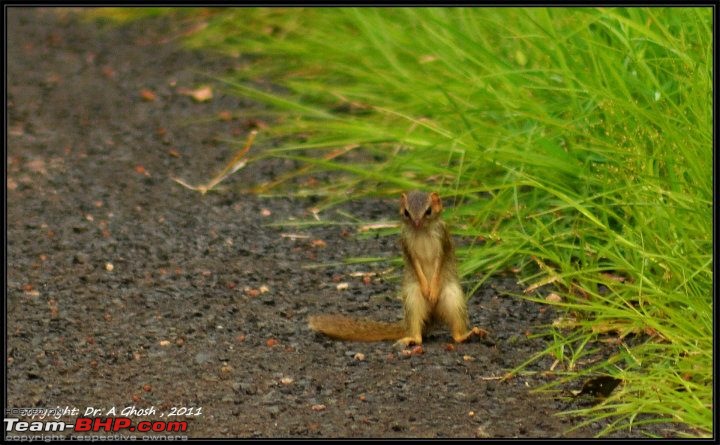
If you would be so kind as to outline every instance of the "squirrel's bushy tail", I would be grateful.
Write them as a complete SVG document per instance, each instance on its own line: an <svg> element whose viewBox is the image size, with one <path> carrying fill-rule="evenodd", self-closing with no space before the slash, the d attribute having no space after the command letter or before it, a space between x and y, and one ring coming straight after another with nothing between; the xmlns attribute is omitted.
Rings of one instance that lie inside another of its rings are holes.
<svg viewBox="0 0 720 445"><path fill-rule="evenodd" d="M403 322L390 323L361 319L355 319L341 315L318 315L309 317L309 327L313 330L324 334L332 338L343 340L372 342L376 341L395 340L403 338L406 330Z"/></svg>

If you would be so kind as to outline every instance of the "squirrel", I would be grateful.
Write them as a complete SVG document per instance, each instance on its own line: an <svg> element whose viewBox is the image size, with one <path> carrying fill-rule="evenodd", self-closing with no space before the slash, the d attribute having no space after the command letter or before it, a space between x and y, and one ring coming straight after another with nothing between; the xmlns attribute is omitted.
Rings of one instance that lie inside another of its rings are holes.
<svg viewBox="0 0 720 445"><path fill-rule="evenodd" d="M395 340L397 346L422 345L422 334L435 322L444 322L449 328L454 342L462 342L474 335L485 336L488 332L477 327L468 328L468 318L466 302L457 274L453 243L446 225L440 217L443 208L439 194L412 191L401 195L400 212L402 223L400 239L405 267L401 293L404 309L404 318L401 322L390 323L367 320L358 320L342 315L316 315L309 318L309 327L332 338L343 340L372 342L376 341Z"/></svg>

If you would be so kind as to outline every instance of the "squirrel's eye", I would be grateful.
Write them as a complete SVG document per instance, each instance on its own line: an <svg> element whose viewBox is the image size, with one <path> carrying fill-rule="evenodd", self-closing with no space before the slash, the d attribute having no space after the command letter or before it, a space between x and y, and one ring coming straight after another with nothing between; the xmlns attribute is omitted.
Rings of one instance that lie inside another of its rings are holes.
<svg viewBox="0 0 720 445"><path fill-rule="evenodd" d="M404 215L406 218L410 218L410 214L408 210L406 208L404 211Z"/></svg>
<svg viewBox="0 0 720 445"><path fill-rule="evenodd" d="M430 207L426 210L425 214L426 216L430 216L432 214L432 210Z"/></svg>

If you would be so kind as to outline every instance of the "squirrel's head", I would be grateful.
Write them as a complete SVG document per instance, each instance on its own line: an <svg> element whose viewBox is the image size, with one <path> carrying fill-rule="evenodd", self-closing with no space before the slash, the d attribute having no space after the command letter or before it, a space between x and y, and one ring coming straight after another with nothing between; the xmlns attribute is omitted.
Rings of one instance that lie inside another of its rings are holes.
<svg viewBox="0 0 720 445"><path fill-rule="evenodd" d="M439 216L443 208L440 197L436 192L428 193L420 191L412 191L401 194L400 205L400 214L403 222L411 226L415 229L419 229L425 226L430 222L436 220Z"/></svg>

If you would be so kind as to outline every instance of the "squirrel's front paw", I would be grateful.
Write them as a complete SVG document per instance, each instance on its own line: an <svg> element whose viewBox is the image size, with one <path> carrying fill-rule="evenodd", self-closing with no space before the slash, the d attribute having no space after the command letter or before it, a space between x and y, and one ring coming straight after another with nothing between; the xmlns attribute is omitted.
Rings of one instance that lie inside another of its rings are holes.
<svg viewBox="0 0 720 445"><path fill-rule="evenodd" d="M429 290L429 295L427 296L428 300L432 303L436 303L439 297L440 293L440 287L438 286L431 286Z"/></svg>

